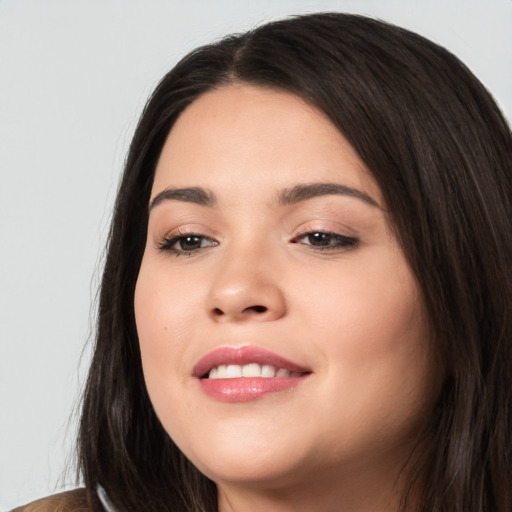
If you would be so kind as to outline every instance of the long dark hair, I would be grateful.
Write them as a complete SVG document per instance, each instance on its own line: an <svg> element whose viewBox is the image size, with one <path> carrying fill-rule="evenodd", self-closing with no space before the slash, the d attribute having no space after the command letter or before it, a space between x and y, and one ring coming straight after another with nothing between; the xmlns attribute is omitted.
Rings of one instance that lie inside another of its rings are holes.
<svg viewBox="0 0 512 512"><path fill-rule="evenodd" d="M418 447L406 469L411 489L420 482L419 510L425 512L510 512L512 505L512 139L509 127L488 92L458 59L444 49L409 31L370 18L336 13L320 13L273 22L193 51L163 78L146 105L132 141L116 202L100 296L96 345L85 392L79 439L80 469L91 499L97 502L96 489L100 483L119 511L217 511L216 487L188 461L165 432L153 410L144 383L133 308L134 289L145 245L149 200L156 163L167 136L180 113L204 92L231 83L246 83L292 92L319 108L347 138L372 173L381 189L393 228L421 288L432 334L433 350L446 376L433 414L418 438Z"/></svg>

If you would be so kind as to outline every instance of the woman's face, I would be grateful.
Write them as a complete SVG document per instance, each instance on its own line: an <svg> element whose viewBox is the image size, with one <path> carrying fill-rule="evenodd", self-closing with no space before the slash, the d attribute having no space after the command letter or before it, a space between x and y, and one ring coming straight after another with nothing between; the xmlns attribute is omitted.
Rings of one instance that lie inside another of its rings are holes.
<svg viewBox="0 0 512 512"><path fill-rule="evenodd" d="M429 350L417 283L389 226L379 188L348 142L323 114L290 93L239 84L204 94L185 110L170 133L158 163L152 191L147 243L136 287L135 312L145 379L154 408L168 434L200 470L220 485L292 485L330 475L350 477L367 471L391 473L403 462L434 398Z"/></svg>

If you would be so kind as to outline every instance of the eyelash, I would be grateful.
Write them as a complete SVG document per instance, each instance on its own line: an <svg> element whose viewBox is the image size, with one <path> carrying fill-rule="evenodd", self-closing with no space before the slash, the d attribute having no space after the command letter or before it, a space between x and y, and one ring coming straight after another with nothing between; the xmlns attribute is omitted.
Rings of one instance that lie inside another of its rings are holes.
<svg viewBox="0 0 512 512"><path fill-rule="evenodd" d="M192 232L183 232L177 231L165 237L156 245L159 251L172 253L176 256L191 256L203 249L216 246L218 242L204 235ZM359 239L336 233L319 230L312 230L303 232L293 238L290 243L298 244L303 239L317 235L321 235L321 237L330 237L330 241L334 241L334 244L324 245L315 245L312 243L303 244L315 251L333 251L348 250L356 247L359 243ZM174 246L187 238L191 238L198 239L201 245L203 241L208 241L209 245L188 250L175 248Z"/></svg>
<svg viewBox="0 0 512 512"><path fill-rule="evenodd" d="M178 249L173 246L188 238L195 238L199 239L201 243L205 240L212 243L206 247L210 247L218 245L218 242L204 235L192 232L185 232L177 231L165 237L157 245L158 250L162 252L168 252L172 253L176 256L190 256L205 248L205 247L200 247L193 249L185 250L187 249Z"/></svg>
<svg viewBox="0 0 512 512"><path fill-rule="evenodd" d="M292 239L292 243L298 243L305 238L320 234L323 237L330 237L331 241L336 242L331 245L314 245L311 243L305 245L312 248L309 250L320 251L335 251L348 250L357 247L359 241L357 238L344 235L338 233L320 230L312 230L301 233Z"/></svg>

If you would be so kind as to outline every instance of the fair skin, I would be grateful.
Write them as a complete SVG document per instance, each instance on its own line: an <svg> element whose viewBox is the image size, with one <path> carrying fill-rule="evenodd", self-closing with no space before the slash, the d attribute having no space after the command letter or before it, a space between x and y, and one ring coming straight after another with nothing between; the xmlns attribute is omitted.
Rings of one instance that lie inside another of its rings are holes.
<svg viewBox="0 0 512 512"><path fill-rule="evenodd" d="M431 362L417 283L389 226L379 188L349 143L323 114L292 94L245 85L232 85L204 94L185 110L171 131L158 162L152 191L147 243L136 287L135 312L146 384L154 407L164 427L186 456L206 475L218 484L220 511L269 512L313 511L396 512L401 489L398 475L433 401ZM261 376L246 380L207 379L210 364L221 365L225 347L236 353L243 346L249 355L262 350L295 364L296 375L277 379L260 393ZM215 364L207 355L215 351Z"/></svg>

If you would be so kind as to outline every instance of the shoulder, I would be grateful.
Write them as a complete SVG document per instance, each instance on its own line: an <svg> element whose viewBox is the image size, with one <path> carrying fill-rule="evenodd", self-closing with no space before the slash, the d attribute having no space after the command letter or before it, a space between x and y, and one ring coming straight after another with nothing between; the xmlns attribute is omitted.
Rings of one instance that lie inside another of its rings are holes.
<svg viewBox="0 0 512 512"><path fill-rule="evenodd" d="M85 489L75 489L75 490L64 492L47 497L17 508L10 512L89 512L93 510L88 506L88 501Z"/></svg>

